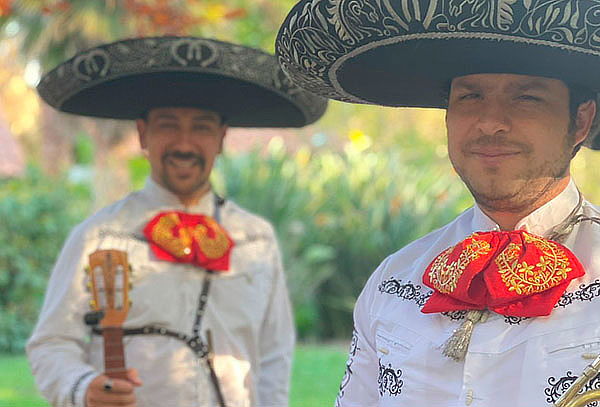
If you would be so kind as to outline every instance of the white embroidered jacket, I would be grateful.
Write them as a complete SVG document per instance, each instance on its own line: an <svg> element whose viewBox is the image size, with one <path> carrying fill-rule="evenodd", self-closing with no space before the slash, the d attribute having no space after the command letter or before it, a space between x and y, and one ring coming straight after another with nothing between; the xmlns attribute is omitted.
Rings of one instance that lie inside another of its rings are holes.
<svg viewBox="0 0 600 407"><path fill-rule="evenodd" d="M464 313L424 314L420 310L432 291L421 283L423 272L436 255L475 232L492 230L499 227L477 207L472 207L446 226L414 242L386 259L370 278L356 303L354 316L355 328L347 368L336 403L339 407L412 406L443 407L460 406L483 407L550 407L600 351L600 225L584 222L576 225L564 244L574 252L585 268L586 275L572 282L550 316L525 319L492 314L488 320L475 326L469 349L464 362L457 362L442 355L443 344L461 324ZM522 220L516 227L538 235L545 235L551 228L564 220L578 204L578 192L572 181L560 195ZM588 216L600 216L600 211L586 201L581 212ZM600 387L600 376L590 386Z"/></svg>
<svg viewBox="0 0 600 407"><path fill-rule="evenodd" d="M102 210L74 229L60 254L51 276L41 314L27 347L28 356L39 390L55 406L84 406L84 395L90 381L103 370L103 356L101 336L91 334L83 319L89 308L90 295L86 290L85 268L88 254L98 249L119 249L127 251L133 270L132 306L124 327L133 328L153 325L191 336L202 287L206 272L193 266L157 260L144 240L140 238L145 224L161 210L186 210L171 193L149 180L145 188ZM211 331L215 357L215 369L228 407L287 407L290 368L294 342L294 330L287 290L278 247L272 226L228 201L220 209L221 223L235 242L230 265L230 271L213 275L201 332ZM212 407L217 405L206 364L196 356L187 344L176 338L158 335L136 335L124 337L127 367L137 369L144 384L135 391L139 407ZM189 212L213 215L215 210L214 194L207 194L196 207L188 208Z"/></svg>

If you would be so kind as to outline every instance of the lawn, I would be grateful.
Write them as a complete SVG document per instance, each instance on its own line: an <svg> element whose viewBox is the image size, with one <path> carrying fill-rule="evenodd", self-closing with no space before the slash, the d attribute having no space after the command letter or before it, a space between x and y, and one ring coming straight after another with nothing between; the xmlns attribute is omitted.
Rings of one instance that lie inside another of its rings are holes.
<svg viewBox="0 0 600 407"><path fill-rule="evenodd" d="M299 345L296 350L292 376L291 400L290 407L332 407L344 369L346 354L344 347L336 346ZM0 355L0 407L40 407L49 405L36 392L25 356Z"/></svg>

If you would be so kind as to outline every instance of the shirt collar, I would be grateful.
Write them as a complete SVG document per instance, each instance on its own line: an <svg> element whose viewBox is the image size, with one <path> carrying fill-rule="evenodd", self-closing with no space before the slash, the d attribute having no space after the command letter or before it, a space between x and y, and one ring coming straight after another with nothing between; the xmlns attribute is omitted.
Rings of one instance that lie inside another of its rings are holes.
<svg viewBox="0 0 600 407"><path fill-rule="evenodd" d="M579 201L579 192L572 178L567 187L558 195L553 199L519 221L514 230L525 230L533 234L540 236L544 236L549 233L552 228L565 220L577 205ZM489 217L480 208L477 204L474 207L474 215L472 221L472 227L473 231L481 231L500 230L500 227Z"/></svg>
<svg viewBox="0 0 600 407"><path fill-rule="evenodd" d="M156 182L149 176L146 181L145 186L142 191L147 197L148 201L163 209L174 210L191 213L213 216L215 204L215 194L211 191L202 196L198 203L190 207L185 207L176 195Z"/></svg>

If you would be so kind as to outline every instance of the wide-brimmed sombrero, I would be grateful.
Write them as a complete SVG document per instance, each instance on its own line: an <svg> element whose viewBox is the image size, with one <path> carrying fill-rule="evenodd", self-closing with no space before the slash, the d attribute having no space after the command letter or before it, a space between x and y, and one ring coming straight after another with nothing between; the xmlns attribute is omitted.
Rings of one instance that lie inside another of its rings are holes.
<svg viewBox="0 0 600 407"><path fill-rule="evenodd" d="M282 67L299 86L318 95L347 102L391 106L444 108L451 78L476 73L510 73L557 78L571 85L577 85L600 93L600 0L301 0L288 15L279 32L275 49ZM595 148L600 149L600 141L597 137Z"/></svg>
<svg viewBox="0 0 600 407"><path fill-rule="evenodd" d="M38 86L39 93L46 102L60 111L86 116L117 119L136 119L153 107L196 107L215 111L226 117L228 125L242 127L300 127L316 121L326 110L326 99L314 95L299 88L280 68L275 57L260 50L209 39L190 37L153 37L125 40L99 46L80 53L57 67L43 77Z"/></svg>

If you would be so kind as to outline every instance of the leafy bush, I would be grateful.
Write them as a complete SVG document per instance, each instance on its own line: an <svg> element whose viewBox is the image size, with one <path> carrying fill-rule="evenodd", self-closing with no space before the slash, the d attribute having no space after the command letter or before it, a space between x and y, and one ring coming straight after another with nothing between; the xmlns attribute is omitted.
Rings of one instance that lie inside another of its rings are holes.
<svg viewBox="0 0 600 407"><path fill-rule="evenodd" d="M38 311L42 301L48 275L66 236L75 223L82 219L89 208L90 192L86 187L70 185L63 180L54 180L43 176L39 170L30 168L24 178L18 179L0 180L0 251L0 352L20 352L37 318Z"/></svg>
<svg viewBox="0 0 600 407"><path fill-rule="evenodd" d="M452 172L446 160L441 160L425 149L420 154L415 147L409 153L361 151L350 146L344 153L325 152L312 155L308 150L301 150L294 155L287 155L278 141L271 144L267 155L254 153L232 157L221 157L214 178L216 188L246 208L267 218L275 225L283 251L299 336L304 339L315 338L347 337L351 331L353 305L367 278L382 260L408 243L445 224L472 203L471 199L456 175Z"/></svg>

